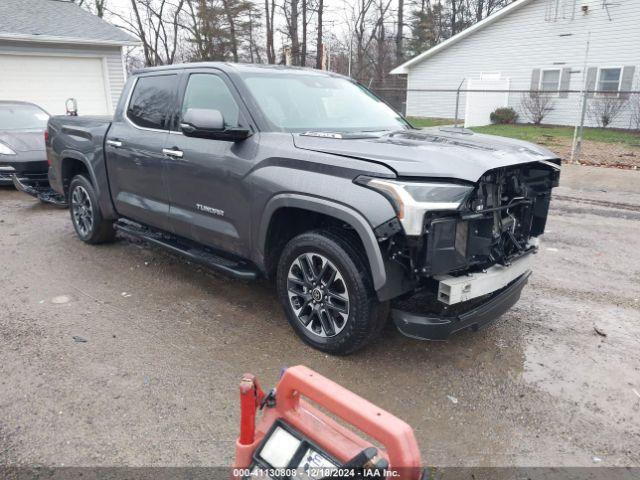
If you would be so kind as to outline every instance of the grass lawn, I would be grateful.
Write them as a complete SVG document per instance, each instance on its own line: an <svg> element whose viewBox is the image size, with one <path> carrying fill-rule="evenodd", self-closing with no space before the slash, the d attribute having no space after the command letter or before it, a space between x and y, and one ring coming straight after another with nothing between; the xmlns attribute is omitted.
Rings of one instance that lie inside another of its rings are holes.
<svg viewBox="0 0 640 480"><path fill-rule="evenodd" d="M553 138L573 138L574 128L567 126L552 126L548 125L538 126L527 124L517 124L515 125L491 125L471 128L474 132L515 138L536 143L540 143ZM640 146L640 132L634 132L626 130L595 128L584 128L584 140L597 142L622 144L630 146ZM411 124L417 128L432 127L442 125L450 125L454 124L454 119L436 118L407 117Z"/></svg>
<svg viewBox="0 0 640 480"><path fill-rule="evenodd" d="M550 138L572 138L574 133L574 127L554 126L537 126L525 124L518 124L516 125L492 125L470 128L475 132L508 137L539 143ZM634 132L623 130L596 128L585 128L583 135L584 140L597 142L623 144L633 146L640 146L640 132Z"/></svg>

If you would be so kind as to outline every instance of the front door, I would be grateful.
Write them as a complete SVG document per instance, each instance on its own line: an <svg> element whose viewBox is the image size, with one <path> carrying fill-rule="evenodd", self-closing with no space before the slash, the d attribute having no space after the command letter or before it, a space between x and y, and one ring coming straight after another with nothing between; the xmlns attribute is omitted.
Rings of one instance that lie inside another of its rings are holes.
<svg viewBox="0 0 640 480"><path fill-rule="evenodd" d="M175 233L206 245L216 247L241 256L246 256L249 250L250 234L250 217L249 200L251 193L243 179L254 164L257 139L251 138L237 143L226 141L189 137L178 131L169 134L165 150L171 152L167 166L166 176L169 186L171 202L169 216ZM181 108L180 117L190 108L213 109L221 112L226 127L242 126L247 127L247 116L241 111L239 98L232 92L232 86L220 75L209 71L189 73L184 80L185 86Z"/></svg>
<svg viewBox="0 0 640 480"><path fill-rule="evenodd" d="M170 122L178 86L178 74L173 74L140 76L133 87L133 91L121 118L116 118L107 135L105 143L109 181L116 209L120 215L142 223L165 230L169 229L169 192L164 177L165 163L169 160L163 150L167 140Z"/></svg>

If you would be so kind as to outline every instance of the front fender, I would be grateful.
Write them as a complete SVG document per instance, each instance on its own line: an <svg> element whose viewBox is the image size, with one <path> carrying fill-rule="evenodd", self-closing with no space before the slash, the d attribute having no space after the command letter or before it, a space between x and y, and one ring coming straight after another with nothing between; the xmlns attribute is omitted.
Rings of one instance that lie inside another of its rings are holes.
<svg viewBox="0 0 640 480"><path fill-rule="evenodd" d="M356 211L344 205L326 199L291 193L285 193L274 196L267 204L262 215L258 237L258 244L261 257L265 251L268 229L272 216L279 208L288 207L298 208L315 212L334 217L350 225L359 236L365 248L365 252L369 262L374 288L377 292L385 286L387 279L385 265L378 243L372 228L364 217Z"/></svg>

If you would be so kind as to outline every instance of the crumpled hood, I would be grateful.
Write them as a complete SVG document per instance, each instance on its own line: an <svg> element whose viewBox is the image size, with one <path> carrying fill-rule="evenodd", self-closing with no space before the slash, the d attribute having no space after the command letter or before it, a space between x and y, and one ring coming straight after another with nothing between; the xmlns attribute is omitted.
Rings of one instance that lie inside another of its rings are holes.
<svg viewBox="0 0 640 480"><path fill-rule="evenodd" d="M294 135L294 144L301 149L351 157L383 164L395 171L399 177L429 177L450 178L476 182L486 171L496 168L558 158L554 153L540 146L527 142L501 137L474 133L468 130L461 129L458 133L450 129L403 130L372 138L331 138L303 135Z"/></svg>
<svg viewBox="0 0 640 480"><path fill-rule="evenodd" d="M9 131L5 130L0 132L0 141L16 152L45 151L44 130Z"/></svg>

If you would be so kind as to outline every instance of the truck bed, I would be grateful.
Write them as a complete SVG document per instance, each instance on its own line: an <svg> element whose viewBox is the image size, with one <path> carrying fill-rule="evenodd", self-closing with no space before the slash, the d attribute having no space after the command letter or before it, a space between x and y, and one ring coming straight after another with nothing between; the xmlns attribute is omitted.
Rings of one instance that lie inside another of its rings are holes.
<svg viewBox="0 0 640 480"><path fill-rule="evenodd" d="M104 140L112 121L112 116L54 116L49 119L47 130L49 138L46 143L47 157L50 163L49 180L52 188L61 195L65 195L63 163L67 157L80 161L85 165L88 172L106 172L104 156ZM102 191L107 193L106 184L106 177L102 176L99 180L94 179L98 188L103 187ZM106 205L110 203L109 198L100 198L100 203Z"/></svg>

